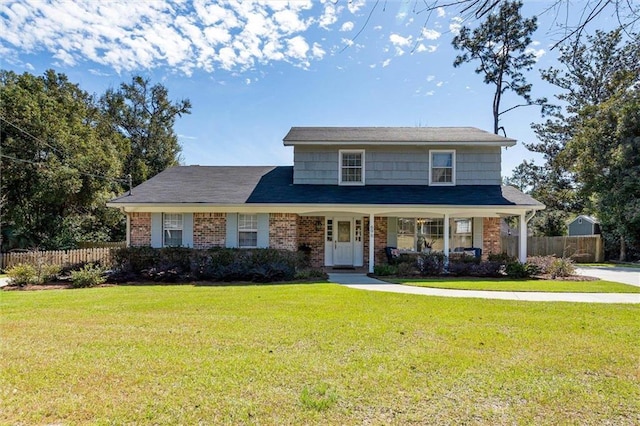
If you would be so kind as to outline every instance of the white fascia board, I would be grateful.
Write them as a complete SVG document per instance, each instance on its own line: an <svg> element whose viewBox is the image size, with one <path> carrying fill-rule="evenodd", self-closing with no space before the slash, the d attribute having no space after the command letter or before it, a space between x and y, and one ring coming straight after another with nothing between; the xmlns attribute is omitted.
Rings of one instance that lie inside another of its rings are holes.
<svg viewBox="0 0 640 426"><path fill-rule="evenodd" d="M511 139L507 139L503 141L418 141L394 141L390 142L386 141L320 141L316 142L302 141L285 141L283 146L371 146L387 146L391 147L398 146L449 146L453 147L460 146L468 146L509 147L516 145L516 140Z"/></svg>
<svg viewBox="0 0 640 426"><path fill-rule="evenodd" d="M304 215L326 215L340 213L393 216L402 214L441 215L447 214L460 217L471 216L482 216L491 217L519 215L532 210L541 210L546 207L539 205L499 206L482 206L426 205L339 205L317 204L245 204L229 205L196 203L174 204L150 204L146 203L132 204L107 203L108 207L118 208L125 212L176 213L208 213L212 212L225 213L292 213Z"/></svg>

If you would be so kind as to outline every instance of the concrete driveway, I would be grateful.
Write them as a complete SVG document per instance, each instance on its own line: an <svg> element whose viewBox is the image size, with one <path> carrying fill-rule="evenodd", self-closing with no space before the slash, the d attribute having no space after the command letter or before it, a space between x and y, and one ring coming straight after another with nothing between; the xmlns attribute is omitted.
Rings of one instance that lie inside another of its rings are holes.
<svg viewBox="0 0 640 426"><path fill-rule="evenodd" d="M604 280L622 283L640 287L640 268L620 267L581 266L576 267L576 271L579 275L596 277Z"/></svg>

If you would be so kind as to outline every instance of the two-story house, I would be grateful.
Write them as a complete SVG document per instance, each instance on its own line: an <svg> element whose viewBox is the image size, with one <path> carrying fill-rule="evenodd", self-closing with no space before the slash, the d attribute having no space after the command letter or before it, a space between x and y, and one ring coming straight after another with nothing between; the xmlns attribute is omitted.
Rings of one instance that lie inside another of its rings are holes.
<svg viewBox="0 0 640 426"><path fill-rule="evenodd" d="M365 267L372 273L374 264L386 261L385 248L389 246L412 252L429 248L449 253L459 247L481 248L484 255L501 252L500 221L501 217L516 216L520 219L520 260L526 260L526 223L535 212L545 207L533 198L501 182L501 149L515 145L516 141L470 127L433 128L343 127L293 127L284 138L284 145L294 147L294 165L270 167L181 166L168 169L136 187L130 193L109 201L108 206L121 209L127 216L127 244L134 246L182 246L198 248L223 247L253 248L262 247L296 250L301 246L310 247L313 266L342 266Z"/></svg>

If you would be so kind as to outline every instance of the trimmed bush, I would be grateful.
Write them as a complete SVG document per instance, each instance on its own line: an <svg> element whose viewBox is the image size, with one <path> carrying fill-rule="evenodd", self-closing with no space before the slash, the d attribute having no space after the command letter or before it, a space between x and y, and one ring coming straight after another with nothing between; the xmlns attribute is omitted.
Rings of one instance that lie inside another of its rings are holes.
<svg viewBox="0 0 640 426"><path fill-rule="evenodd" d="M384 276L397 275L398 273L398 269L396 265L382 264L378 265L374 265L374 275L380 276Z"/></svg>
<svg viewBox="0 0 640 426"><path fill-rule="evenodd" d="M117 250L114 254L114 261L116 272L114 279L118 281L150 280L165 282L182 282L192 280L203 280L225 282L235 282L239 281L264 283L268 282L293 280L298 270L305 269L305 253L271 249L245 249L215 248L204 250L181 248L167 248L155 249L147 247L131 247Z"/></svg>
<svg viewBox="0 0 640 426"><path fill-rule="evenodd" d="M79 270L75 270L70 272L72 286L75 288L93 287L102 284L106 281L104 274L104 269L97 265L89 263L85 265Z"/></svg>
<svg viewBox="0 0 640 426"><path fill-rule="evenodd" d="M423 276L437 276L443 274L445 270L445 261L446 259L444 253L440 252L431 252L429 253L421 253L417 258L417 264L419 272Z"/></svg>
<svg viewBox="0 0 640 426"><path fill-rule="evenodd" d="M526 263L523 264L519 262L515 261L506 264L505 272L508 277L517 279L522 278L529 278L539 273L539 269L534 265Z"/></svg>

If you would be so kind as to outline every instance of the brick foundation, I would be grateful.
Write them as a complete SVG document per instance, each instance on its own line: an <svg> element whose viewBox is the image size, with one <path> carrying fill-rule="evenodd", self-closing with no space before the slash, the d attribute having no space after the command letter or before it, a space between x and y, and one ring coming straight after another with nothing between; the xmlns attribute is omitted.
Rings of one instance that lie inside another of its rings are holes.
<svg viewBox="0 0 640 426"><path fill-rule="evenodd" d="M376 265L379 264L387 263L387 260L385 250L387 243L388 217L374 217L374 261ZM369 218L365 216L363 222L364 226L363 230L364 234L363 248L364 266L368 268L369 264Z"/></svg>
<svg viewBox="0 0 640 426"><path fill-rule="evenodd" d="M325 223L325 218L321 216L299 216L297 222L297 236L298 245L304 244L311 247L310 262L312 267L316 267L316 268L324 266L325 261L324 250L324 239L325 233L324 229ZM319 221L323 225L318 228L316 225Z"/></svg>
<svg viewBox="0 0 640 426"><path fill-rule="evenodd" d="M501 241L501 230L500 228L501 218L483 218L483 244L482 248L483 257L486 258L490 254L498 254L502 252Z"/></svg>
<svg viewBox="0 0 640 426"><path fill-rule="evenodd" d="M298 251L298 217L296 214L282 213L271 213L269 219L269 248L282 249L294 251Z"/></svg>
<svg viewBox="0 0 640 426"><path fill-rule="evenodd" d="M130 227L130 245L135 247L146 246L151 246L151 213L129 213Z"/></svg>
<svg viewBox="0 0 640 426"><path fill-rule="evenodd" d="M214 247L225 247L226 241L226 213L193 213L193 244L195 249L206 249Z"/></svg>

